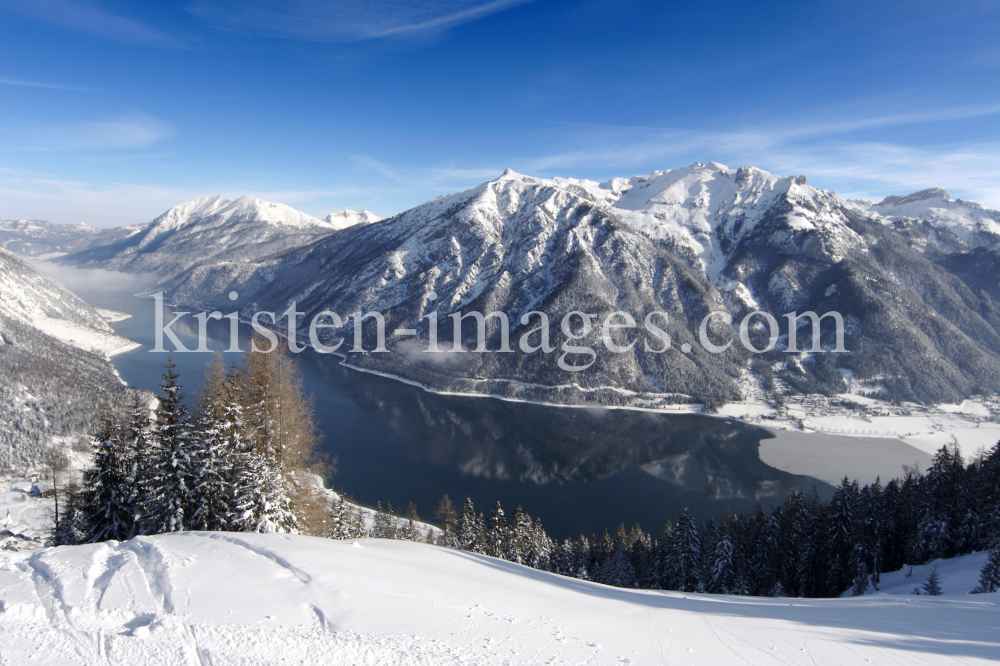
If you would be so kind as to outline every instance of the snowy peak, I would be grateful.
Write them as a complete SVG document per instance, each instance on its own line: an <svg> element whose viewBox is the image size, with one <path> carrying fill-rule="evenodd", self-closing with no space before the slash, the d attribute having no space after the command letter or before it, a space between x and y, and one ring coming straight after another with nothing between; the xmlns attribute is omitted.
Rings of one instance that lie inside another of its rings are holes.
<svg viewBox="0 0 1000 666"><path fill-rule="evenodd" d="M332 233L340 227L309 215L283 204L271 203L247 195L231 201L220 196L209 196L175 206L152 221L139 233L115 243L72 254L59 261L81 267L98 267L129 272L154 272L161 279L177 278L193 267L206 262L239 265L307 245Z"/></svg>
<svg viewBox="0 0 1000 666"><path fill-rule="evenodd" d="M942 188L930 188L909 195L899 196L888 196L876 207L886 209L913 204L922 205L929 201L951 202L952 200L947 191Z"/></svg>
<svg viewBox="0 0 1000 666"><path fill-rule="evenodd" d="M300 228L323 227L330 226L323 221L283 204L272 203L244 195L233 201L217 196L211 196L184 203L172 208L153 220L150 226L150 230L156 229L156 233L184 228L191 225L209 221L213 227L241 222L263 222L270 225Z"/></svg>
<svg viewBox="0 0 1000 666"><path fill-rule="evenodd" d="M921 219L946 228L968 243L977 234L991 234L1000 235L1000 212L988 209L977 201L953 200L946 190L939 188L930 188L906 196L889 196L879 203L866 206L867 211L883 217L888 221L898 218Z"/></svg>
<svg viewBox="0 0 1000 666"><path fill-rule="evenodd" d="M343 211L336 211L332 212L325 217L323 222L335 229L343 229L360 224L371 224L380 221L382 218L367 210L363 210L359 212L348 209Z"/></svg>

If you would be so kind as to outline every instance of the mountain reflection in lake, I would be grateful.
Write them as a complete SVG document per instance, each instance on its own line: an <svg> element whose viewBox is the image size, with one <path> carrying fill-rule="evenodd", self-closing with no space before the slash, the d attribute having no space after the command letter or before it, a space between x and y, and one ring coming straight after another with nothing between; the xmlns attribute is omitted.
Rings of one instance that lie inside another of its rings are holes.
<svg viewBox="0 0 1000 666"><path fill-rule="evenodd" d="M619 409L550 407L477 397L436 395L397 381L344 368L339 358L307 351L299 355L306 392L313 394L324 450L339 460L339 472L329 481L365 505L388 501L399 510L412 500L426 518L444 492L458 504L468 495L485 514L500 500L508 514L519 504L541 520L552 536L561 538L639 522L654 535L689 506L700 520L751 511L758 501L766 506L780 503L792 487L816 488L824 498L832 489L813 478L789 474L765 465L758 457L758 442L769 434L763 429L733 421L693 415L668 415ZM93 305L128 311L134 318L113 324L116 331L143 344L142 348L114 358L114 364L128 384L156 390L166 355L149 352L153 345L153 301L104 290L92 294L82 288L77 292ZM189 398L201 382L210 354L174 354ZM228 321L209 324L210 348L224 349L228 344ZM194 349L194 329L174 325L183 343ZM238 355L226 355L227 363Z"/></svg>

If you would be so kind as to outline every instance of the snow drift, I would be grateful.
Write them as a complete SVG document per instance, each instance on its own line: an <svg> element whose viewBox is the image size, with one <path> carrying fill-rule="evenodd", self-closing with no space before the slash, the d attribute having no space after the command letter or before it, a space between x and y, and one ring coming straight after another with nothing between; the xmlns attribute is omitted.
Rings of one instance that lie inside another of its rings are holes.
<svg viewBox="0 0 1000 666"><path fill-rule="evenodd" d="M279 534L183 533L3 555L0 559L0 651L12 664L42 659L47 663L265 664L294 662L353 664L759 664L938 663L956 658L964 663L992 663L1000 649L995 629L1000 621L996 595L925 597L872 597L830 600L766 599L623 590L561 577L479 555L408 542L373 540L350 542Z"/></svg>

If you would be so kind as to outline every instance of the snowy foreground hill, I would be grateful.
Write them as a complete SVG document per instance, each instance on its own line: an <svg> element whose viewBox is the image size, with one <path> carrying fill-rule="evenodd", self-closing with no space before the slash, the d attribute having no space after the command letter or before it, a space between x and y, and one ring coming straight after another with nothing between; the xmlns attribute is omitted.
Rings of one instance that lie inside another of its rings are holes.
<svg viewBox="0 0 1000 666"><path fill-rule="evenodd" d="M998 595L949 594L946 561L941 568L945 597L887 596L828 600L766 599L623 590L565 578L483 556L410 542L374 540L350 542L281 534L185 533L0 555L0 655L4 663L89 664L570 664L865 664L995 663L1000 651Z"/></svg>

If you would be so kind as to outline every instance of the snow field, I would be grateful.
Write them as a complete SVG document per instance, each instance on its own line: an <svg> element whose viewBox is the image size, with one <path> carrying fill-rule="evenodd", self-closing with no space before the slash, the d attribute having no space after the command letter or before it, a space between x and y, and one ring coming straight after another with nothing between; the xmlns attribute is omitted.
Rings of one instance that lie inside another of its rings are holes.
<svg viewBox="0 0 1000 666"><path fill-rule="evenodd" d="M0 555L0 652L7 663L318 664L865 664L991 663L1000 653L998 595L874 597L830 600L766 599L623 590L561 577L483 556L410 542L374 540L349 542L280 534L184 533Z"/></svg>

